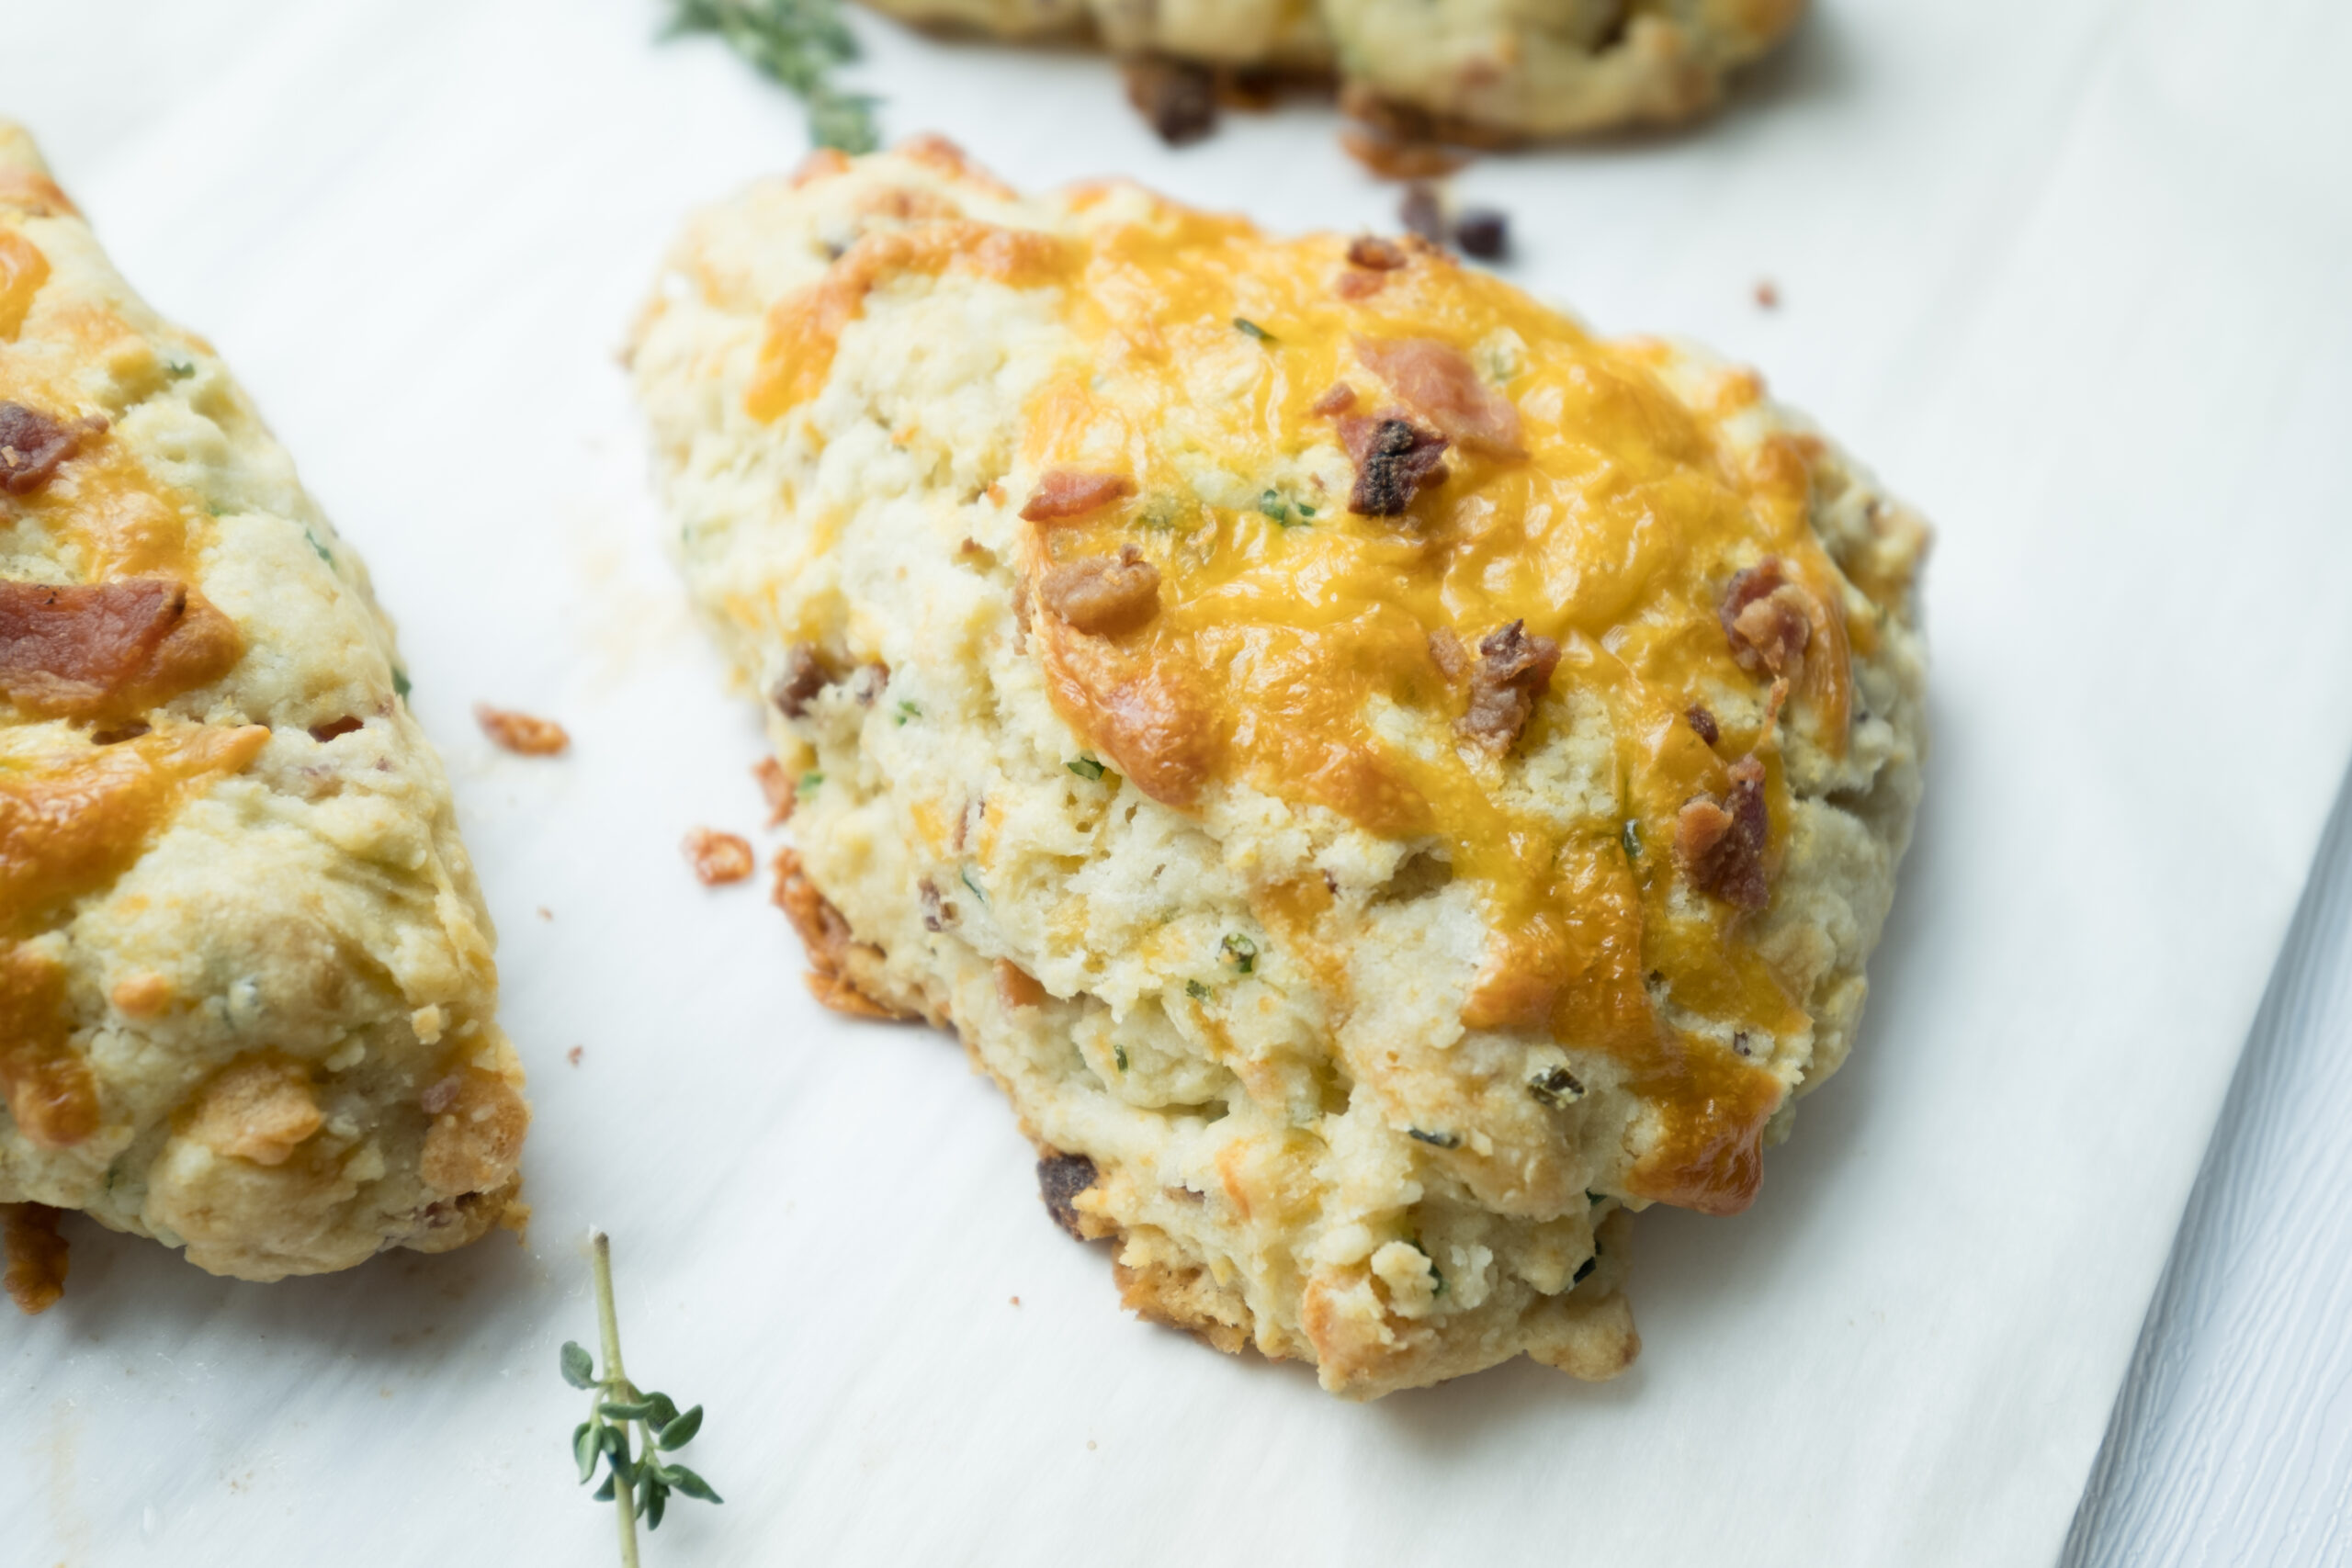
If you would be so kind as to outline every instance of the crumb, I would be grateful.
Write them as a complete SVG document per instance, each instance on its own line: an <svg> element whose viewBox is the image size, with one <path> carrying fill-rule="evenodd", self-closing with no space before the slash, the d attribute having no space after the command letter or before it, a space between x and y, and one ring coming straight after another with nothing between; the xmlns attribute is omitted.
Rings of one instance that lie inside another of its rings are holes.
<svg viewBox="0 0 2352 1568"><path fill-rule="evenodd" d="M766 826L772 829L781 826L789 819L797 800L796 784L786 773L781 762L774 757L766 757L754 765L752 772L771 812Z"/></svg>
<svg viewBox="0 0 2352 1568"><path fill-rule="evenodd" d="M559 723L514 711L497 709L486 704L477 703L474 714L485 734L497 745L509 751L526 756L548 756L561 753L569 747L569 735Z"/></svg>
<svg viewBox="0 0 2352 1568"><path fill-rule="evenodd" d="M1129 100L1167 146L1180 147L1203 140L1215 130L1218 103L1215 76L1206 66L1159 57L1132 60L1122 66Z"/></svg>
<svg viewBox="0 0 2352 1568"><path fill-rule="evenodd" d="M1433 244L1443 246L1448 239L1441 199L1435 186L1423 182L1416 182L1408 187L1400 202L1398 212L1399 220L1407 231Z"/></svg>
<svg viewBox="0 0 2352 1568"><path fill-rule="evenodd" d="M546 907L537 907L537 915L543 920L551 921L553 918L551 911Z"/></svg>
<svg viewBox="0 0 2352 1568"><path fill-rule="evenodd" d="M1009 1298L1011 1306L1018 1307L1021 1305L1021 1300L1018 1295L1014 1295Z"/></svg>
<svg viewBox="0 0 2352 1568"><path fill-rule="evenodd" d="M1781 302L1776 284L1770 279L1763 279L1757 282L1753 290L1754 302L1762 310L1777 310Z"/></svg>
<svg viewBox="0 0 2352 1568"><path fill-rule="evenodd" d="M29 1315L44 1312L61 1300L68 1269L68 1246L59 1228L63 1211L45 1205L27 1202L0 1204L0 1251L6 1251L5 1291L21 1313Z"/></svg>
<svg viewBox="0 0 2352 1568"><path fill-rule="evenodd" d="M584 1050L582 1046L575 1045L568 1050L566 1056L567 1061L572 1066L576 1066L581 1064Z"/></svg>
<svg viewBox="0 0 2352 1568"><path fill-rule="evenodd" d="M1090 1451L1094 1450L1098 1448L1095 1439L1089 1438L1087 1442L1087 1447Z"/></svg>
<svg viewBox="0 0 2352 1568"><path fill-rule="evenodd" d="M680 846L698 879L707 886L741 882L751 876L756 863L751 845L741 836L697 827L687 834Z"/></svg>
<svg viewBox="0 0 2352 1568"><path fill-rule="evenodd" d="M1377 178L1387 180L1425 180L1442 177L1459 170L1468 161L1462 154L1432 143L1401 140L1384 131L1363 128L1351 128L1341 132L1340 139L1342 150Z"/></svg>
<svg viewBox="0 0 2352 1568"><path fill-rule="evenodd" d="M1473 209L1462 214L1453 228L1454 243L1464 254L1490 262L1502 259L1509 251L1509 231L1507 215L1494 209Z"/></svg>

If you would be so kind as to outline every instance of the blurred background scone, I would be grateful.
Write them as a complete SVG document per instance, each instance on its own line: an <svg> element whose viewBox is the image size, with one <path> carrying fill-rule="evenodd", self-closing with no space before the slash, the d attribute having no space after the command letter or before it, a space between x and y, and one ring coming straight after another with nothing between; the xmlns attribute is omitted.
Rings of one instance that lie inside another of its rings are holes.
<svg viewBox="0 0 2352 1568"><path fill-rule="evenodd" d="M406 705L393 639L359 559L337 536L209 345L162 321L130 291L22 130L0 121L0 1204L28 1204L10 1226L23 1305L53 1300L58 1261L39 1207L83 1210L107 1225L164 1241L209 1271L258 1280L345 1268L392 1246L435 1252L474 1239L509 1214L526 1118L516 1056L496 1023L492 932L457 829L446 775Z"/></svg>
<svg viewBox="0 0 2352 1568"><path fill-rule="evenodd" d="M778 886L833 1006L952 1022L1038 1143L1047 1206L1079 1235L1114 1237L1125 1300L1221 1346L1312 1360L1328 1389L1367 1397L1528 1354L1586 1378L1613 1375L1637 1348L1623 1293L1629 1212L1657 1201L1730 1214L1757 1191L1762 1150L1849 1048L1919 788L1925 667L1912 587L1927 531L1742 370L1656 341L1597 341L1569 319L1412 241L1282 239L1114 184L1025 201L929 140L858 162L829 154L694 221L639 328L633 360L693 596L764 703L795 811Z"/></svg>
<svg viewBox="0 0 2352 1568"><path fill-rule="evenodd" d="M1150 73L1155 62L1209 71L1230 91L1269 75L1335 74L1351 113L1476 143L1566 136L1626 127L1680 123L1717 105L1730 73L1768 51L1796 25L1805 0L866 0L874 7L909 21L1021 38L1091 36L1147 73L1139 100L1186 89ZM1143 104L1180 141L1191 124L1181 108Z"/></svg>

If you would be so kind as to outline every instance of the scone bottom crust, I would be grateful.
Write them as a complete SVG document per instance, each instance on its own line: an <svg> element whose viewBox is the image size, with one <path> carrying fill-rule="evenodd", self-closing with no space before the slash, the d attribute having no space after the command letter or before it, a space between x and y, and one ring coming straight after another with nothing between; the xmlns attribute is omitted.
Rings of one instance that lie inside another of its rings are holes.
<svg viewBox="0 0 2352 1568"><path fill-rule="evenodd" d="M457 835L445 777L404 705L390 637L358 564L295 480L290 465L207 344L157 319L119 277L22 130L0 122L0 1207L6 1207L11 1293L27 1311L53 1303L66 1271L54 1212L78 1208L107 1226L167 1241L208 1270L259 1280L346 1267L390 1246L442 1251L523 1216L515 1167L527 1118L514 1053L496 1029L489 924Z"/></svg>
<svg viewBox="0 0 2352 1568"><path fill-rule="evenodd" d="M641 323L633 358L696 602L765 698L795 835L777 893L808 943L820 998L849 1011L952 1022L1060 1177L1045 1192L1066 1229L1115 1239L1122 1298L1218 1345L1311 1360L1334 1392L1369 1397L1526 1353L1587 1377L1622 1369L1636 1343L1622 1291L1630 1212L1657 1201L1723 1214L1747 1207L1794 1100L1843 1060L1918 793L1925 679L1914 589L1927 529L1741 369L1656 340L1609 340L1417 243L1279 238L1114 184L1024 201L933 138L862 161L824 156L696 222Z"/></svg>

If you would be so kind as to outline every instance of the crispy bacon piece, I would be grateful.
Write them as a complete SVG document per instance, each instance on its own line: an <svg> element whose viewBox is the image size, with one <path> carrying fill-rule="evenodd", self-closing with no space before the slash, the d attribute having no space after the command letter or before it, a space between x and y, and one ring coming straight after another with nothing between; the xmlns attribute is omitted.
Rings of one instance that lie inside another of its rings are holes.
<svg viewBox="0 0 2352 1568"><path fill-rule="evenodd" d="M1469 449L1505 458L1524 457L1519 412L1508 398L1481 380L1466 357L1453 345L1430 338L1372 339L1358 337L1353 344L1358 356L1368 368L1389 383L1401 400L1447 438Z"/></svg>
<svg viewBox="0 0 2352 1568"><path fill-rule="evenodd" d="M1037 489L1018 513L1024 520L1034 523L1051 522L1084 515L1134 493L1135 484L1126 475L1054 469L1042 475Z"/></svg>
<svg viewBox="0 0 2352 1568"><path fill-rule="evenodd" d="M1359 397L1353 387L1344 380L1334 384L1320 395L1310 407L1310 412L1319 417L1329 417L1346 413L1355 406Z"/></svg>
<svg viewBox="0 0 2352 1568"><path fill-rule="evenodd" d="M110 712L135 712L223 675L243 650L234 626L180 582L160 578L140 578L87 585L61 585L0 581L0 694L38 713L81 717Z"/></svg>
<svg viewBox="0 0 2352 1568"><path fill-rule="evenodd" d="M1065 1154L1048 1149L1039 1159L1036 1166L1041 1197L1055 1223L1076 1239L1088 1239L1083 1219L1073 1204L1076 1198L1092 1187L1099 1174L1092 1161L1086 1156Z"/></svg>
<svg viewBox="0 0 2352 1568"><path fill-rule="evenodd" d="M1770 892L1764 867L1769 828L1764 794L1765 768L1752 754L1731 766L1730 787L1723 797L1702 794L1684 805L1677 818L1675 853L1690 882L1701 890L1747 910L1761 909L1770 903Z"/></svg>
<svg viewBox="0 0 2352 1568"><path fill-rule="evenodd" d="M1407 265L1409 259L1404 248L1393 241L1372 235L1361 235L1351 241L1346 253L1349 263L1355 266L1379 272L1396 270Z"/></svg>
<svg viewBox="0 0 2352 1568"><path fill-rule="evenodd" d="M1045 608L1080 633L1091 636L1110 636L1139 627L1158 614L1159 572L1143 558L1136 545L1123 545L1115 557L1089 557L1054 568L1040 582L1038 596Z"/></svg>
<svg viewBox="0 0 2352 1568"><path fill-rule="evenodd" d="M1342 271L1333 282L1333 291L1343 301L1357 302L1377 294L1386 286L1387 274L1351 266Z"/></svg>
<svg viewBox="0 0 2352 1568"><path fill-rule="evenodd" d="M1463 735L1496 756L1504 755L1519 741L1561 658L1560 648L1553 639L1527 635L1520 619L1486 635L1478 645L1479 660L1472 674L1469 707L1457 727Z"/></svg>
<svg viewBox="0 0 2352 1568"><path fill-rule="evenodd" d="M810 701L831 682L831 676L813 645L805 642L793 645L786 653L784 670L770 690L770 699L786 718L803 717Z"/></svg>
<svg viewBox="0 0 2352 1568"><path fill-rule="evenodd" d="M12 495L28 495L45 485L59 467L78 454L85 437L101 433L107 427L104 419L65 423L16 401L0 401L0 489Z"/></svg>
<svg viewBox="0 0 2352 1568"><path fill-rule="evenodd" d="M1811 594L1793 580L1779 558L1768 558L1754 567L1734 575L1719 604L1719 617L1738 665L1751 673L1795 678L1801 670L1804 654L1810 640L1815 606Z"/></svg>
<svg viewBox="0 0 2352 1568"><path fill-rule="evenodd" d="M755 764L752 772L770 810L767 826L771 828L780 826L789 819L797 801L797 785L775 758L768 756Z"/></svg>
<svg viewBox="0 0 2352 1568"><path fill-rule="evenodd" d="M1720 732L1718 723L1711 712L1702 705L1693 705L1685 710L1685 719L1704 742L1712 747L1720 739Z"/></svg>
<svg viewBox="0 0 2352 1568"><path fill-rule="evenodd" d="M1420 180L1440 178L1457 171L1468 161L1465 156L1431 142L1402 140L1376 129L1351 127L1342 131L1340 140L1342 150L1377 178L1392 180Z"/></svg>
<svg viewBox="0 0 2352 1568"><path fill-rule="evenodd" d="M1441 626L1429 630L1426 639L1429 654L1442 676L1450 682L1459 682L1470 672L1471 662L1460 640L1450 628Z"/></svg>
<svg viewBox="0 0 2352 1568"><path fill-rule="evenodd" d="M560 724L516 711L498 709L487 704L478 702L474 710L479 725L494 744L517 755L546 756L560 754L569 747L569 736Z"/></svg>
<svg viewBox="0 0 2352 1568"><path fill-rule="evenodd" d="M740 835L697 827L686 834L680 847L697 878L707 887L743 881L752 874L755 863L751 844Z"/></svg>
<svg viewBox="0 0 2352 1568"><path fill-rule="evenodd" d="M20 1312L28 1315L41 1313L60 1301L68 1270L68 1246L59 1228L63 1211L42 1204L27 1202L0 1204L0 1251L6 1252L5 1290Z"/></svg>
<svg viewBox="0 0 2352 1568"><path fill-rule="evenodd" d="M1366 516L1403 516L1419 489L1442 483L1448 474L1442 459L1448 444L1444 437L1398 416L1351 416L1340 420L1340 439L1357 463L1357 476L1350 496L1350 511Z"/></svg>

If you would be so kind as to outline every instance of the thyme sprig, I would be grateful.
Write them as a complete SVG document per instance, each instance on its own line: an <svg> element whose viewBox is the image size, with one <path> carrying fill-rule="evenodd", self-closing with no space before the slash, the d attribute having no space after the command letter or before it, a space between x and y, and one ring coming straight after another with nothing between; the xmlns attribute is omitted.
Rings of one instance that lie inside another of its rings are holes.
<svg viewBox="0 0 2352 1568"><path fill-rule="evenodd" d="M673 1492L715 1504L724 1501L696 1472L661 1456L687 1445L699 1431L705 1412L699 1404L681 1413L667 1393L640 1391L624 1373L611 1277L609 1237L600 1230L590 1233L605 1369L600 1378L589 1350L573 1341L562 1345L560 1365L564 1379L574 1387L592 1392L591 1416L575 1428L571 1444L582 1485L594 1475L601 1460L610 1470L594 1499L616 1502L620 1556L624 1568L639 1568L636 1521L642 1515L650 1530L659 1527Z"/></svg>
<svg viewBox="0 0 2352 1568"><path fill-rule="evenodd" d="M879 141L873 113L877 98L836 89L830 79L832 69L858 58L857 41L842 18L837 0L673 0L667 37L696 32L715 33L741 57L802 98L812 144L852 153L873 152Z"/></svg>

